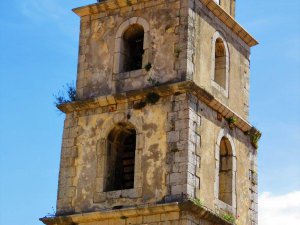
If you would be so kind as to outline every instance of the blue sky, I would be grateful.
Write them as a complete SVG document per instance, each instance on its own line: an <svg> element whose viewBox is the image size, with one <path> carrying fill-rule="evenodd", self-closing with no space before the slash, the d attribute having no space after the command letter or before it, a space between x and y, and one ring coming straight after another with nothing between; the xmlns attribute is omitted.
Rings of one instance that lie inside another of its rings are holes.
<svg viewBox="0 0 300 225"><path fill-rule="evenodd" d="M72 8L95 2L81 0L73 1L51 0L11 0L0 2L1 13L0 18L0 120L1 124L0 133L0 225L9 225L26 224L30 225L41 224L37 219L49 213L53 213L52 209L56 204L56 198L60 148L64 116L55 108L53 95L65 84L76 79L78 43L79 18L71 12ZM263 202L269 196L277 197L289 196L300 191L300 165L299 161L300 149L300 33L300 0L279 1L269 0L257 0L245 1L237 0L237 20L260 41L260 45L253 48L251 59L251 122L263 132L259 152L259 188Z"/></svg>

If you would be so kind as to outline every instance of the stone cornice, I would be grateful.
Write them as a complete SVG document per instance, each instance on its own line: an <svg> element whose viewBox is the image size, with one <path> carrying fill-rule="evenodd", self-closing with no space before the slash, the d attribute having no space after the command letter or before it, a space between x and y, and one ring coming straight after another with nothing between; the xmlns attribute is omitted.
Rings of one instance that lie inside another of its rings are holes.
<svg viewBox="0 0 300 225"><path fill-rule="evenodd" d="M104 0L104 1L97 3L84 6L73 9L73 12L77 14L77 15L81 17L89 15L98 13L105 12L109 10L113 10L127 6L131 6L142 2L146 2L150 0L130 0L132 1L124 0Z"/></svg>
<svg viewBox="0 0 300 225"><path fill-rule="evenodd" d="M213 0L199 0L219 19L231 30L239 37L250 47L252 47L258 44L258 41L247 32L239 23L220 6ZM73 9L74 13L81 17L98 13L105 12L109 10L114 10L122 7L129 6L142 2L147 2L147 0L138 1L136 0L129 1L123 0L105 0L105 1L98 3L85 6Z"/></svg>
<svg viewBox="0 0 300 225"><path fill-rule="evenodd" d="M104 220L125 218L124 219L140 216L145 216L161 214L169 213L174 212L187 211L193 213L196 217L210 221L217 224L224 225L231 225L232 223L227 222L218 215L207 208L206 207L197 205L191 201L187 201L182 203L177 202L171 203L160 204L152 205L145 205L115 210L106 210L94 212L69 215L62 216L46 217L40 219L44 224L49 225L71 225L84 223L91 222L96 222Z"/></svg>
<svg viewBox="0 0 300 225"><path fill-rule="evenodd" d="M236 120L235 126L244 132L248 132L252 129L256 129L247 121L235 112L225 105L219 100L213 96L206 90L198 86L192 81L186 81L177 83L166 84L154 87L149 87L144 89L134 90L122 93L114 94L115 95L102 96L95 98L62 104L57 107L64 113L70 113L74 111L79 111L89 109L94 109L100 107L122 103L126 103L132 101L138 101L146 97L149 92L154 92L158 93L162 97L166 97L174 94L183 93L188 93L192 94L211 108L220 114L227 119L234 117Z"/></svg>
<svg viewBox="0 0 300 225"><path fill-rule="evenodd" d="M258 44L258 41L253 37L230 15L219 5L213 0L198 0L201 2L219 19L231 30L237 35L250 47L252 47Z"/></svg>

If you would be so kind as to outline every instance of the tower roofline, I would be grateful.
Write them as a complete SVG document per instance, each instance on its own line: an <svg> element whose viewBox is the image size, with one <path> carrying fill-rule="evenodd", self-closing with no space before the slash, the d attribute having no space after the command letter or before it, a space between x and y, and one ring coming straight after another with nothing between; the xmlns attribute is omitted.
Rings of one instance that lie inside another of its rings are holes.
<svg viewBox="0 0 300 225"><path fill-rule="evenodd" d="M220 20L231 30L238 36L250 47L252 47L259 44L257 40L242 27L234 18L230 15L219 5L213 0L198 0L203 4ZM74 8L73 12L79 16L82 17L107 11L108 10L113 10L121 7L130 6L136 3L130 3L125 0L114 1L116 0L107 0L105 1L88 5L82 7ZM160 4L162 3L157 3Z"/></svg>
<svg viewBox="0 0 300 225"><path fill-rule="evenodd" d="M201 2L219 19L231 30L237 35L250 47L252 47L260 43L241 26L234 18L230 15L219 5L213 0L198 0Z"/></svg>

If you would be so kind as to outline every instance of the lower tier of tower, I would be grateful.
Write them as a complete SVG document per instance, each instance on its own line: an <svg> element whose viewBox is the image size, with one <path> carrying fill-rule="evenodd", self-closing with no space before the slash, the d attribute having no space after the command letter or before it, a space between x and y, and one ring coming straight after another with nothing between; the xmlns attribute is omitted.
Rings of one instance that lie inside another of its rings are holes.
<svg viewBox="0 0 300 225"><path fill-rule="evenodd" d="M226 225L235 224L234 221L230 221L230 218L222 217L212 212L198 203L191 201L186 201L181 203L176 202L163 204L151 205L146 205L121 209L109 210L95 212L53 217L42 218L41 221L47 225Z"/></svg>
<svg viewBox="0 0 300 225"><path fill-rule="evenodd" d="M191 214L189 207L183 208L183 202L193 202L220 218L235 219L242 225L253 225L257 223L257 152L253 142L255 130L246 120L203 89L190 82L182 82L174 84L163 85L142 90L78 101L60 105L59 109L66 113L63 136L56 213L54 218L42 219L46 221L55 221L48 224L80 224L93 225L118 223L108 222L117 219L126 225L134 224L126 218L135 218L139 224L168 224L162 215L167 212L151 210L147 215L135 212L134 208L148 210L153 206L160 208L165 204L178 204L177 209L169 212L178 212L177 224L221 224L217 222L204 222L207 217L200 217L194 220L184 216ZM101 219L77 221L73 219L93 212ZM128 209L132 214L119 215L103 218L103 215L118 213ZM147 220L148 216L156 218L157 222Z"/></svg>

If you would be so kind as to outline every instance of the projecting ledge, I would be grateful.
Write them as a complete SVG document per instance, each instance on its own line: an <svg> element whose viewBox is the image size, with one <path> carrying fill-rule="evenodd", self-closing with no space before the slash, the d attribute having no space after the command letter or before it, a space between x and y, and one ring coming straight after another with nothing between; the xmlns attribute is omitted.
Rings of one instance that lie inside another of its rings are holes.
<svg viewBox="0 0 300 225"><path fill-rule="evenodd" d="M65 113L71 113L71 112L89 109L94 109L100 107L118 104L121 103L127 103L131 101L138 101L144 98L149 93L153 92L157 93L161 97L165 97L169 96L183 93L187 93L191 94L195 96L201 101L217 112L221 114L225 118L236 118L236 122L235 126L244 132L248 132L252 129L257 129L231 109L225 105L219 100L209 93L209 92L195 84L193 81L184 81L184 82L165 84L158 86L150 87L143 89L129 91L106 96L101 96L94 98L72 102L62 104L57 106L59 110Z"/></svg>
<svg viewBox="0 0 300 225"><path fill-rule="evenodd" d="M200 0L216 17L220 20L231 30L238 36L250 47L252 47L258 44L258 41L247 32L234 18L230 15L218 4L213 0Z"/></svg>
<svg viewBox="0 0 300 225"><path fill-rule="evenodd" d="M126 220L130 218L147 216L151 216L163 214L166 215L174 213L177 213L181 216L170 220L176 220L185 219L187 214L192 214L196 217L200 219L206 220L221 225L231 225L233 224L225 220L220 216L203 206L195 204L194 202L189 200L181 203L177 202L153 205L146 205L128 208L115 210L108 210L86 213L77 214L62 216L49 217L45 217L40 219L44 224L49 225L72 225L85 223L90 222L96 222L108 220L114 220L119 219Z"/></svg>

